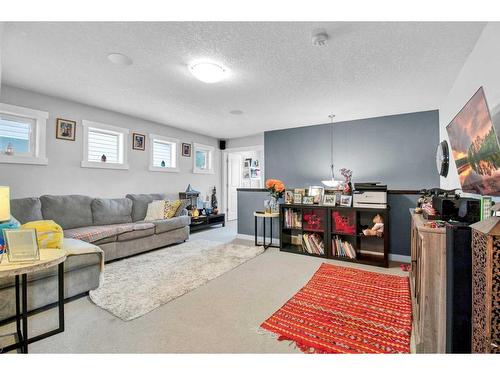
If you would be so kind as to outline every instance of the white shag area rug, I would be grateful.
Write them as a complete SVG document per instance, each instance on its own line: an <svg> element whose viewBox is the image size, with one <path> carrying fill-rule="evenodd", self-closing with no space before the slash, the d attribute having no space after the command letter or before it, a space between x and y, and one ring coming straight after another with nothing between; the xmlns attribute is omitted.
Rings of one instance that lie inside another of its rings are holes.
<svg viewBox="0 0 500 375"><path fill-rule="evenodd" d="M260 254L264 251L262 247L253 247L202 240L192 240L181 244L114 262L106 265L100 287L89 293L91 299L95 304L111 313L122 320L127 321L137 318L190 291L225 273Z"/></svg>

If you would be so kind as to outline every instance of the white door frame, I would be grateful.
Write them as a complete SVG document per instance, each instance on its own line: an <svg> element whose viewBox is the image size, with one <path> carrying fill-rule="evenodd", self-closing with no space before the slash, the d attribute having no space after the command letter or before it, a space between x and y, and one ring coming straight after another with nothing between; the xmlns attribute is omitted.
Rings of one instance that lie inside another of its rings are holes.
<svg viewBox="0 0 500 375"><path fill-rule="evenodd" d="M262 172L262 178L264 178L265 168L265 160L264 145L256 145L254 146L250 146L231 148L226 149L222 151L222 180L221 187L222 207L223 213L227 214L228 185L228 172L227 174L228 166L228 153L247 151L262 151L262 161L260 161L262 166L261 170Z"/></svg>

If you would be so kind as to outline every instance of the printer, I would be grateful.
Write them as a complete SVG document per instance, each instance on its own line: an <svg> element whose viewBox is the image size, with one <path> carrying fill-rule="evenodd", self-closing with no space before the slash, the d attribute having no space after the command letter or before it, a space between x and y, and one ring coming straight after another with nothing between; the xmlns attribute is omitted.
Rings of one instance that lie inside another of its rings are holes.
<svg viewBox="0 0 500 375"><path fill-rule="evenodd" d="M383 209L387 208L387 185L382 185L378 182L366 182L362 183L354 183L353 200L353 207L362 208L376 208Z"/></svg>

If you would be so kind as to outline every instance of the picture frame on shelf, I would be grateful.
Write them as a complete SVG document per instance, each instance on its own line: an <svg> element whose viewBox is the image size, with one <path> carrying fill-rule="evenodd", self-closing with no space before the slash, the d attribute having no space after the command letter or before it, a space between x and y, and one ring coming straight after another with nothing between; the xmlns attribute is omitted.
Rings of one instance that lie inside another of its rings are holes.
<svg viewBox="0 0 500 375"><path fill-rule="evenodd" d="M135 150L145 151L145 145L146 141L145 136L144 134L136 133L132 133L132 148Z"/></svg>
<svg viewBox="0 0 500 375"><path fill-rule="evenodd" d="M3 233L7 250L7 254L9 262L14 263L30 262L39 260L40 256L37 238L37 234L35 229L4 229Z"/></svg>
<svg viewBox="0 0 500 375"><path fill-rule="evenodd" d="M325 193L323 197L323 205L328 206L336 206L337 201L336 198L336 194L334 193Z"/></svg>
<svg viewBox="0 0 500 375"><path fill-rule="evenodd" d="M292 204L294 201L294 192L291 190L286 190L284 196L284 197L285 204Z"/></svg>
<svg viewBox="0 0 500 375"><path fill-rule="evenodd" d="M64 140L75 141L76 135L76 121L69 120L60 118L56 118L56 138L59 139Z"/></svg>
<svg viewBox="0 0 500 375"><path fill-rule="evenodd" d="M302 202L302 195L299 193L294 193L293 199L293 203L296 204L301 204Z"/></svg>
<svg viewBox="0 0 500 375"><path fill-rule="evenodd" d="M191 157L191 144L189 143L182 143L182 156L185 157Z"/></svg>
<svg viewBox="0 0 500 375"><path fill-rule="evenodd" d="M244 160L244 168L250 168L251 166L252 160L251 158L247 158L245 159Z"/></svg>
<svg viewBox="0 0 500 375"><path fill-rule="evenodd" d="M323 199L324 188L320 186L310 186L308 190L308 195L314 197L314 204L321 204Z"/></svg>
<svg viewBox="0 0 500 375"><path fill-rule="evenodd" d="M314 203L314 201L315 197L313 196L304 196L302 200L302 204L311 205L315 204Z"/></svg>
<svg viewBox="0 0 500 375"><path fill-rule="evenodd" d="M295 188L294 191L295 194L301 194L302 197L303 195L303 197L307 195L307 192L305 188Z"/></svg>
<svg viewBox="0 0 500 375"><path fill-rule="evenodd" d="M340 200L340 206L347 207L351 207L352 203L352 196L350 195L341 195Z"/></svg>

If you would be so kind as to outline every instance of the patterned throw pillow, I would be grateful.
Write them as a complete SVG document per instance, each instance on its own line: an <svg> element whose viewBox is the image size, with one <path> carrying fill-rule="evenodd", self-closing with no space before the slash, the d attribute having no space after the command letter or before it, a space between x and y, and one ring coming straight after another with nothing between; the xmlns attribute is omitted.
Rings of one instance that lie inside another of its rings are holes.
<svg viewBox="0 0 500 375"><path fill-rule="evenodd" d="M191 201L188 199L182 199L180 204L174 216L177 217L182 215L184 210L191 204Z"/></svg>
<svg viewBox="0 0 500 375"><path fill-rule="evenodd" d="M148 204L146 216L144 220L145 221L149 221L160 220L164 219L165 215L165 210L166 202L163 200L157 200Z"/></svg>
<svg viewBox="0 0 500 375"><path fill-rule="evenodd" d="M176 213L177 209L178 209L182 202L178 199L177 200L169 201L165 201L164 217L165 219L169 219L173 217Z"/></svg>

